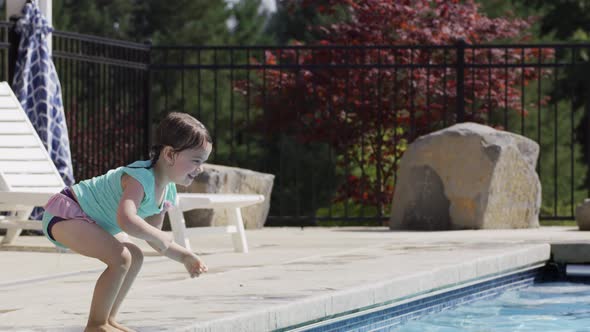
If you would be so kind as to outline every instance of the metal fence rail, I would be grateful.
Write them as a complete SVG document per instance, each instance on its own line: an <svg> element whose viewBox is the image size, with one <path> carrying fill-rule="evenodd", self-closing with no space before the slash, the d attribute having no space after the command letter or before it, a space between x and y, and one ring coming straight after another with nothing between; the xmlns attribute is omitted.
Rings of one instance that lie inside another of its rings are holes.
<svg viewBox="0 0 590 332"><path fill-rule="evenodd" d="M569 95L560 90L560 85L587 64L583 59L590 45L571 44L499 45L458 45L384 46L194 47L153 47L151 69L155 82L166 82L156 108L165 112L176 110L192 112L211 128L216 146L215 162L254 169L276 175L269 224L287 224L302 225L335 220L357 222L364 220L374 224L388 219L388 204L395 182L397 165L405 147L417 137L457 122L473 121L515 132L537 141L542 146L537 170L543 185L542 219L572 219L575 207L587 193L587 164L581 149L589 147L575 134L586 132L588 125L582 119L585 113L585 96ZM327 122L325 126L309 124L307 117ZM365 122L357 126L347 125L340 118L352 120ZM357 135L359 140L351 139L349 135ZM355 157L360 161L350 162Z"/></svg>
<svg viewBox="0 0 590 332"><path fill-rule="evenodd" d="M538 142L542 148L537 168L543 187L542 219L572 219L576 205L590 194L588 159L590 155L590 67L588 63L590 44L468 45L460 42L454 45L290 46L153 46L58 31L53 34L53 57L60 78L70 135L75 176L78 180L95 176L109 169L147 156L153 124L170 111L190 112L208 126L216 143L211 162L276 174L268 225L328 225L334 221L375 225L387 221L399 162L405 149L415 138L458 122L474 121L521 134ZM17 45L8 39L9 23L0 23L0 75L5 79L10 76L9 54Z"/></svg>
<svg viewBox="0 0 590 332"><path fill-rule="evenodd" d="M72 33L57 31L53 33L53 57L63 90L63 97L70 137L74 172L77 179L86 179L100 174L109 169L146 157L149 137L149 64L150 46L146 45L119 41Z"/></svg>
<svg viewBox="0 0 590 332"><path fill-rule="evenodd" d="M9 36L10 34L11 24L7 22L0 22L0 77L6 81L8 76L11 69L9 65L9 59L10 55L9 54L11 50L11 42Z"/></svg>

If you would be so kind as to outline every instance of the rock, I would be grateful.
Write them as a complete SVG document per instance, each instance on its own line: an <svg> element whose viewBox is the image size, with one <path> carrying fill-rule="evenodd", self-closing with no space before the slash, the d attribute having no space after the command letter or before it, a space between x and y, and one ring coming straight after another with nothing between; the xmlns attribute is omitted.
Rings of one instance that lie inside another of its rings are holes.
<svg viewBox="0 0 590 332"><path fill-rule="evenodd" d="M274 179L274 175L257 172L245 169L209 164L205 164L203 172L197 177L189 187L177 186L178 192L203 193L225 193L248 194L263 194L266 200L262 203L247 207L241 209L244 225L246 229L257 229L263 227L269 212L271 195ZM227 217L223 211L208 209L196 209L184 213L186 223L187 227L223 226L228 224Z"/></svg>
<svg viewBox="0 0 590 332"><path fill-rule="evenodd" d="M474 123L462 123L421 137L411 144L401 159L389 225L391 229L406 229L429 230L515 228L539 227L538 217L541 204L541 185L535 169L540 147L537 143L525 137Z"/></svg>
<svg viewBox="0 0 590 332"><path fill-rule="evenodd" d="M575 215L576 221L580 230L582 231L586 231L590 230L590 198L586 198L581 204L576 207L576 211Z"/></svg>

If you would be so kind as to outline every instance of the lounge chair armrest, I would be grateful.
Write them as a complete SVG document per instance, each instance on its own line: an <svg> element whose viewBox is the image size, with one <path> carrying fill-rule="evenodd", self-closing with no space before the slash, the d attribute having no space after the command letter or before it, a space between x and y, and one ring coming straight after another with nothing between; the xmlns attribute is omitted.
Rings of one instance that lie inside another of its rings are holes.
<svg viewBox="0 0 590 332"><path fill-rule="evenodd" d="M209 193L205 194L197 193L178 193L178 198L181 210L186 211L194 209L237 208L239 208L256 204L263 202L265 199L263 195L251 194L215 194Z"/></svg>

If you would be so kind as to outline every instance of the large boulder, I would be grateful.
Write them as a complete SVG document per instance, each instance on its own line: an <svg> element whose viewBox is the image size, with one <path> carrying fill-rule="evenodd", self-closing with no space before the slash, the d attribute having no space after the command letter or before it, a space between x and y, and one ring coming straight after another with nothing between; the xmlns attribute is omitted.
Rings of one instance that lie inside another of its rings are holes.
<svg viewBox="0 0 590 332"><path fill-rule="evenodd" d="M271 195L274 179L274 175L257 172L245 169L209 164L203 165L203 172L197 176L191 185L187 187L177 186L178 192L201 193L225 193L248 194L257 194L264 195L265 201L262 203L247 207L241 209L244 225L246 229L255 229L263 227L269 212ZM228 224L228 219L224 211L210 209L198 209L184 212L185 219L187 227L223 226Z"/></svg>
<svg viewBox="0 0 590 332"><path fill-rule="evenodd" d="M538 218L541 202L541 185L535 169L539 150L537 143L525 137L474 123L463 123L420 137L408 147L401 160L389 224L391 229L437 230L462 229L529 228L539 226Z"/></svg>

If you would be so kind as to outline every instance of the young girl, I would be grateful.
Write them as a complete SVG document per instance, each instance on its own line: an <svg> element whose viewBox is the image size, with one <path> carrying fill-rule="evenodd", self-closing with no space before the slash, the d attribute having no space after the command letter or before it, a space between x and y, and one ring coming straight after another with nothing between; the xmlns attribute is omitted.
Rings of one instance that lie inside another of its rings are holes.
<svg viewBox="0 0 590 332"><path fill-rule="evenodd" d="M89 317L85 331L133 331L116 322L116 316L121 304L141 267L143 259L142 251L129 241L127 234L144 240L162 255L184 264L191 277L195 277L208 270L198 256L175 243L169 234L161 231L164 216L167 209L176 202L176 184L188 186L202 169L202 165L208 158L212 149L212 141L207 130L198 120L185 113L171 113L160 123L156 136L157 145L152 148L151 160L135 162L127 166L114 169L103 175L86 180L65 189L51 198L46 205L43 220L44 233L50 241L58 246L70 249L85 256L97 258L108 266L97 280L91 304Z"/></svg>

